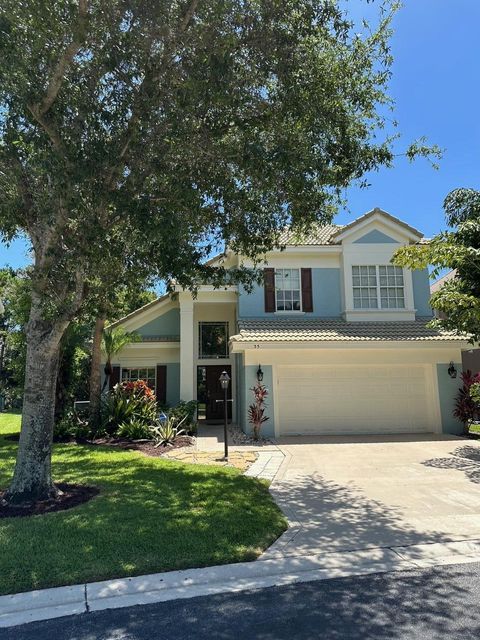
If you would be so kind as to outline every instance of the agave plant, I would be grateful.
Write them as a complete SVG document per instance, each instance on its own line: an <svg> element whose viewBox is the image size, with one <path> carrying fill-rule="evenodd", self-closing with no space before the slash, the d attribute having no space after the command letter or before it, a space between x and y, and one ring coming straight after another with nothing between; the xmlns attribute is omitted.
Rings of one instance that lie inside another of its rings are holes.
<svg viewBox="0 0 480 640"><path fill-rule="evenodd" d="M185 430L180 428L182 424L186 421L187 416L180 420L174 416L167 416L167 418L160 424L149 427L150 431L155 447L166 446L171 446L177 437L184 434Z"/></svg>

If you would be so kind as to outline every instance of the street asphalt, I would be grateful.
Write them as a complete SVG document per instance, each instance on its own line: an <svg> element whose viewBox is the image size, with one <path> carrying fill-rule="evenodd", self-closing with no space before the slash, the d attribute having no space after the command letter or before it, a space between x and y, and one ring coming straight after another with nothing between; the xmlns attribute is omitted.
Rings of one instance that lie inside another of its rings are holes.
<svg viewBox="0 0 480 640"><path fill-rule="evenodd" d="M314 639L337 640L359 639L384 640L428 640L432 639L467 640L480 638L480 562L440 567L424 570L343 578L264 589L233 594L229 593L191 599L84 614L0 630L1 640L271 640Z"/></svg>

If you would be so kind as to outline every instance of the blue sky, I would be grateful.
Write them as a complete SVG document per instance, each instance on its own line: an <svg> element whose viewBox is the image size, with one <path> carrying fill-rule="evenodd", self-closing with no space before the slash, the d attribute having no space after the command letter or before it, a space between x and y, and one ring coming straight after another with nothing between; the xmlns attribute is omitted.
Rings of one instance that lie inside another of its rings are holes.
<svg viewBox="0 0 480 640"><path fill-rule="evenodd" d="M404 0L404 5L395 18L392 45L394 60L390 92L396 103L394 117L398 122L404 148L415 139L424 136L445 150L439 171L434 171L426 160L420 159L412 164L399 157L394 169L385 169L368 176L371 187L365 190L353 187L347 191L349 211L341 212L335 221L344 223L376 206L380 207L431 236L444 227L442 202L449 191L460 186L480 188L479 160L480 136L478 65L480 61L480 41L477 28L480 23L480 2L476 0ZM25 243L19 239L8 248L0 243L0 265L23 266L28 262ZM373 11L378 3L368 6L364 0L349 0L346 4L354 18Z"/></svg>

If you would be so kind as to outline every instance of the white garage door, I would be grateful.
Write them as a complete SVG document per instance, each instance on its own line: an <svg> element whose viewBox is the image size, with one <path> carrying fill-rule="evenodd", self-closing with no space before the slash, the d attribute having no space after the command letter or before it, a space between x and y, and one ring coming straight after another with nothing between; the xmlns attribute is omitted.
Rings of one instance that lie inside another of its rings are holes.
<svg viewBox="0 0 480 640"><path fill-rule="evenodd" d="M278 384L276 397L280 435L307 434L369 434L423 432L433 431L433 393L427 368L419 365L407 366L300 366L278 366Z"/></svg>

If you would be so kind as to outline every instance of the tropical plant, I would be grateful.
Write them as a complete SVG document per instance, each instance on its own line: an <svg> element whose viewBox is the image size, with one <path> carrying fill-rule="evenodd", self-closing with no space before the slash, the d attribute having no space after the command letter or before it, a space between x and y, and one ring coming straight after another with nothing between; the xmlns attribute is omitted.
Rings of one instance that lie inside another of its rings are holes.
<svg viewBox="0 0 480 640"><path fill-rule="evenodd" d="M180 420L175 417L167 416L167 419L161 423L149 427L152 439L153 439L155 447L166 446L171 446L177 437L185 433L185 429L180 429L181 425L186 421L186 416Z"/></svg>
<svg viewBox="0 0 480 640"><path fill-rule="evenodd" d="M132 417L129 421L121 424L120 425L117 431L117 435L122 438L125 438L131 440L146 440L151 439L151 435L150 426L142 419Z"/></svg>
<svg viewBox="0 0 480 640"><path fill-rule="evenodd" d="M119 427L134 420L143 422L146 426L155 422L157 415L157 408L154 393L143 380L132 382L126 382L117 384L107 395L102 404L102 429L110 435L117 435Z"/></svg>
<svg viewBox="0 0 480 640"><path fill-rule="evenodd" d="M254 402L249 406L248 413L248 420L253 428L253 435L255 440L259 439L261 427L270 418L265 415L266 405L267 407L265 400L268 395L268 390L264 385L258 382L254 387L250 389L253 393L254 397Z"/></svg>
<svg viewBox="0 0 480 640"><path fill-rule="evenodd" d="M195 420L198 403L196 400L186 401L181 400L178 404L166 411L167 415L180 421L185 425L185 430L192 431L196 425L196 420Z"/></svg>
<svg viewBox="0 0 480 640"><path fill-rule="evenodd" d="M453 415L463 423L465 433L468 434L470 422L478 416L479 408L476 400L471 394L471 389L480 383L480 373L474 374L470 370L461 373L462 384L457 393Z"/></svg>
<svg viewBox="0 0 480 640"><path fill-rule="evenodd" d="M102 349L106 356L106 361L104 370L105 374L105 379L103 389L108 388L110 378L113 372L112 361L115 355L119 353L123 348L129 344L139 342L141 341L141 336L134 332L126 332L123 327L119 327L111 328L107 328L103 330Z"/></svg>

